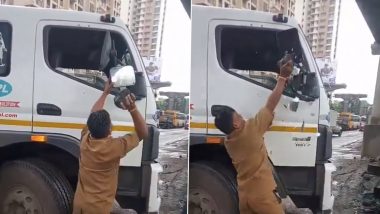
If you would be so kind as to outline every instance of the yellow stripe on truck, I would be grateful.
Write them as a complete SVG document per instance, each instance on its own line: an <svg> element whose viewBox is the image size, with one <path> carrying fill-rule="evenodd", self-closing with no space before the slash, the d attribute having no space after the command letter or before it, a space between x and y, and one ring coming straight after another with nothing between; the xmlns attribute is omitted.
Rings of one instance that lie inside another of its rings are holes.
<svg viewBox="0 0 380 214"><path fill-rule="evenodd" d="M212 129L216 129L216 126L214 124L208 123L210 124L204 123L197 123L191 122L190 125L191 128L195 128L204 129L208 128Z"/></svg>
<svg viewBox="0 0 380 214"><path fill-rule="evenodd" d="M3 125L7 125L22 126L32 126L32 122L30 121L16 120L12 120L0 119L0 124Z"/></svg>
<svg viewBox="0 0 380 214"><path fill-rule="evenodd" d="M33 124L34 127L49 128L55 128L72 129L83 129L85 125L83 124L70 123L52 122L44 122L34 121Z"/></svg>
<svg viewBox="0 0 380 214"><path fill-rule="evenodd" d="M295 132L314 133L318 133L318 129L315 127L303 127L305 128L299 127L281 126L271 126L269 129L269 131L282 132ZM207 129L217 129L215 125L210 123L195 123L191 122L190 125L191 128Z"/></svg>
<svg viewBox="0 0 380 214"><path fill-rule="evenodd" d="M73 129L78 129L80 130L84 128L85 124L73 123L52 122L48 122L34 121L35 122L20 120L6 120L0 119L0 125L4 125L25 126L31 126L45 128L52 128ZM113 126L112 129L114 131L124 131L131 132L135 130L133 126L123 126L117 125L119 126Z"/></svg>

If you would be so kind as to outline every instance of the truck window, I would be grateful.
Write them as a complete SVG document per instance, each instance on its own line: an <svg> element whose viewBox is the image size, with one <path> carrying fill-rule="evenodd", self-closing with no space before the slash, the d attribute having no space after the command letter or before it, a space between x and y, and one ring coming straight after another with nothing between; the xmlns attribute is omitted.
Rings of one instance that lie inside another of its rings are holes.
<svg viewBox="0 0 380 214"><path fill-rule="evenodd" d="M44 29L44 50L45 60L51 69L65 76L101 90L104 88L104 84L109 73L109 69L115 65L114 61L110 59L106 65L102 65L101 59L104 41L105 41L107 32L102 30L77 28L73 28L53 26L49 26ZM117 63L115 64L124 65L130 65L135 68L131 53L130 54L129 48L123 37L117 33L111 32L110 35L112 42L112 46L116 49Z"/></svg>
<svg viewBox="0 0 380 214"><path fill-rule="evenodd" d="M278 31L274 29L257 28L237 26L227 26L221 25L216 28L216 37L217 55L220 66L226 71L241 78L269 89L273 89L277 82L277 78L279 71L277 64L278 60L282 58L285 53L280 53L277 43L276 34ZM286 88L285 94L292 94L290 88ZM307 70L309 70L308 65L305 65Z"/></svg>
<svg viewBox="0 0 380 214"><path fill-rule="evenodd" d="M10 24L5 22L0 22L0 76L6 76L10 73L11 57L11 46L12 32L12 28Z"/></svg>

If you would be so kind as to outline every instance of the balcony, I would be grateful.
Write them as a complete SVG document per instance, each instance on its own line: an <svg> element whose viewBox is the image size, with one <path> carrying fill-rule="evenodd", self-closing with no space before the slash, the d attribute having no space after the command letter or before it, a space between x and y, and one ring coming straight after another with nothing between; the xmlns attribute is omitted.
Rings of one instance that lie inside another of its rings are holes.
<svg viewBox="0 0 380 214"><path fill-rule="evenodd" d="M44 4L45 3L41 0L26 0L22 1L14 1L9 2L5 1L5 4L9 4L9 3L13 5L22 6L39 7L45 7ZM0 1L1 3L1 0ZM3 1L4 3L4 0Z"/></svg>
<svg viewBox="0 0 380 214"><path fill-rule="evenodd" d="M318 35L319 32L316 30L314 30L309 33L309 34L313 36L316 35Z"/></svg>

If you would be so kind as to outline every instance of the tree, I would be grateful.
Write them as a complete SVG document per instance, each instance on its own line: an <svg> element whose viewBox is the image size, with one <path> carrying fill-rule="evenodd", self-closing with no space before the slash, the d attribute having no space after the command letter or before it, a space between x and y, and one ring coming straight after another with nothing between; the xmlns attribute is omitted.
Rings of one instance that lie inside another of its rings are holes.
<svg viewBox="0 0 380 214"><path fill-rule="evenodd" d="M330 102L330 109L333 110L337 111L339 113L343 111L343 102L335 100L336 101Z"/></svg>

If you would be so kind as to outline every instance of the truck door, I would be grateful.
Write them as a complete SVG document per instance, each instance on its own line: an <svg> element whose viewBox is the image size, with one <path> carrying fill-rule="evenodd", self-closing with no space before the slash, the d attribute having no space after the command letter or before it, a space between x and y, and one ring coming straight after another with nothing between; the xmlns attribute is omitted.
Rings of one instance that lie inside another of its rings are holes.
<svg viewBox="0 0 380 214"><path fill-rule="evenodd" d="M104 73L99 70L99 62L104 39L107 31L109 31L120 60L124 54L129 54L126 61L138 71L143 71L141 60L137 58L138 54L134 45L127 44L133 44L132 39L125 29L117 26L88 23L45 21L39 23L37 30L34 76L35 77L34 92L33 132L55 133L72 136L79 139L80 133L86 122L92 107L101 94L107 79ZM110 94L107 99L104 108L110 113L113 124L113 136L123 135L134 130L133 123L129 113L116 107L114 103L114 95ZM122 160L121 165L128 166L141 166L142 143ZM139 111L145 113L146 98L142 98L136 102Z"/></svg>
<svg viewBox="0 0 380 214"><path fill-rule="evenodd" d="M208 62L208 123L214 123L210 111L212 105L219 104L231 106L247 118L252 117L264 106L269 95L276 84L277 74L273 71L276 70L279 53L277 53L275 31L288 29L288 26L259 22L233 21L225 20L212 20L209 25ZM317 143L319 103L318 99L312 102L299 101L298 111L293 112L288 109L288 105L295 95L287 88L275 112L275 117L272 126L265 136L265 141L270 158L275 166L315 166ZM220 134L218 130L209 126L208 134ZM304 54L309 62L312 62L311 55L308 51ZM304 50L310 51L306 47Z"/></svg>
<svg viewBox="0 0 380 214"><path fill-rule="evenodd" d="M31 132L32 128L31 124L32 120L33 74L32 70L34 54L32 50L34 45L34 36L26 36L21 32L28 32L33 31L34 25L33 23L29 23L21 18L17 18L10 13L6 11L2 15L6 21L0 21L0 130L6 130L27 132Z"/></svg>

